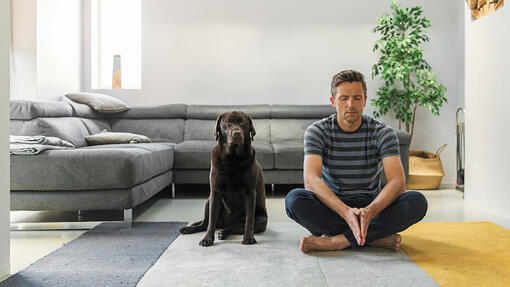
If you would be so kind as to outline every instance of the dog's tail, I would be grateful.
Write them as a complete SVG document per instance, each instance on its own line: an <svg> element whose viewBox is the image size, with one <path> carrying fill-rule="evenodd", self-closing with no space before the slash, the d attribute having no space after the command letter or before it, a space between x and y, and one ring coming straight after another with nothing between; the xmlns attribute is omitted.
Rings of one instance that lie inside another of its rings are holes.
<svg viewBox="0 0 510 287"><path fill-rule="evenodd" d="M207 222L204 223L204 221L198 221L188 226L183 227L180 229L180 233L183 234L191 234L199 232L206 231L207 229Z"/></svg>

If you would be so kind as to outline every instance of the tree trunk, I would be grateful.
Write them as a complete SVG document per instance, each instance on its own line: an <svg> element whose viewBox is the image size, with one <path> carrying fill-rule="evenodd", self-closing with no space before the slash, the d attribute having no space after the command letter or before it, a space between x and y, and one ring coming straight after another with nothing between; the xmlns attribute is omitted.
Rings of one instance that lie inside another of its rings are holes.
<svg viewBox="0 0 510 287"><path fill-rule="evenodd" d="M405 121L405 124L406 132L408 132L409 134L410 130L410 126L408 121ZM406 103L406 111L409 110L409 103Z"/></svg>
<svg viewBox="0 0 510 287"><path fill-rule="evenodd" d="M413 138L415 122L416 111L418 106L417 105L416 103L413 108L412 119L411 126L410 141L410 145L411 143Z"/></svg>

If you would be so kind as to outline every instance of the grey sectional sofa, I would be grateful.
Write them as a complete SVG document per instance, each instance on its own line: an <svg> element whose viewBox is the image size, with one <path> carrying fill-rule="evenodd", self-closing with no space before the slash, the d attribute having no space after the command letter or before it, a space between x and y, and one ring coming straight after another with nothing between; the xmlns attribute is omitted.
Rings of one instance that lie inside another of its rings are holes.
<svg viewBox="0 0 510 287"><path fill-rule="evenodd" d="M263 168L266 184L302 184L303 144L303 132L310 123L334 113L332 106L261 105L217 106L173 104L150 107L134 107L125 112L107 115L97 113L88 106L68 101L29 101L12 99L11 104L10 131L12 135L42 135L59 137L72 143L77 147L73 150L50 150L31 156L11 155L11 210L129 210L142 203L172 183L182 184L191 183L208 183L211 149L215 144L212 130L217 116L226 110L241 110L252 116L256 131L254 146L257 152L257 158ZM152 139L153 143L117 144L87 146L84 136L99 133L102 129L143 134ZM401 155L407 177L408 171L408 154L409 134L397 131L400 142Z"/></svg>

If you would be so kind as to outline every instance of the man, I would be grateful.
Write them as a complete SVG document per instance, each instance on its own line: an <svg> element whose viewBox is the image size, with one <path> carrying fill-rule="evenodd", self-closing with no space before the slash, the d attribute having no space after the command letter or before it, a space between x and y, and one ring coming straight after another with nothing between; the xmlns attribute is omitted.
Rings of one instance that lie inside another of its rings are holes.
<svg viewBox="0 0 510 287"><path fill-rule="evenodd" d="M300 250L305 253L316 250L340 250L351 246L355 248L366 245L383 247L398 251L401 243L401 237L396 233L403 231L423 218L427 209L427 202L424 196L416 191L406 191L405 176L399 154L399 141L392 128L362 113L367 101L366 86L363 75L357 71L347 70L339 73L333 77L331 85L331 102L337 113L314 123L307 128L304 138L304 179L305 187L292 190L286 197L285 202L287 215L312 233L312 236L304 237L301 241ZM388 182L381 191L379 182L383 166Z"/></svg>

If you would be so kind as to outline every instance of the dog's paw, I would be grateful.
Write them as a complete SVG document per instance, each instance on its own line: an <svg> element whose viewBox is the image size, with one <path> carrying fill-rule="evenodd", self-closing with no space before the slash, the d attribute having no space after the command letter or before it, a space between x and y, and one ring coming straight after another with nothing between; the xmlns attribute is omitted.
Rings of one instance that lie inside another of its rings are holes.
<svg viewBox="0 0 510 287"><path fill-rule="evenodd" d="M227 238L229 234L227 232L221 231L218 234L218 238L219 240L223 240L227 239Z"/></svg>
<svg viewBox="0 0 510 287"><path fill-rule="evenodd" d="M257 242L254 237L249 237L251 238L243 238L242 244L249 245L256 244Z"/></svg>
<svg viewBox="0 0 510 287"><path fill-rule="evenodd" d="M204 247L211 246L213 244L214 240L214 238L208 238L206 237L202 239L199 243L199 245Z"/></svg>

